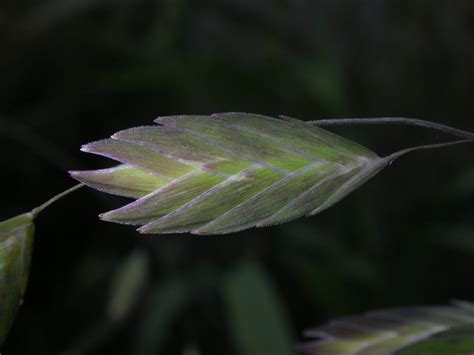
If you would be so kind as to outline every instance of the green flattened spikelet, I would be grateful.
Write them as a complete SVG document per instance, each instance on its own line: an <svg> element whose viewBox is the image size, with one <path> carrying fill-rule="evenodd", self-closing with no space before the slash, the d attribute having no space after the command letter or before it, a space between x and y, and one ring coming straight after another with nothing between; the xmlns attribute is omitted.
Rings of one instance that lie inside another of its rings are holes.
<svg viewBox="0 0 474 355"><path fill-rule="evenodd" d="M135 198L135 201L119 209L102 214L101 218L107 221L140 226L139 231L143 233L166 233L223 234L258 226L266 226L282 223L306 215L314 215L333 205L385 167L388 162L362 146L310 124L291 118L278 119L254 114L236 113L226 113L209 116L179 116L161 117L156 120L157 125L134 128L116 133L111 138L84 145L83 151L108 157L122 163L115 168L92 171L72 171L71 176L91 187L108 193Z"/></svg>

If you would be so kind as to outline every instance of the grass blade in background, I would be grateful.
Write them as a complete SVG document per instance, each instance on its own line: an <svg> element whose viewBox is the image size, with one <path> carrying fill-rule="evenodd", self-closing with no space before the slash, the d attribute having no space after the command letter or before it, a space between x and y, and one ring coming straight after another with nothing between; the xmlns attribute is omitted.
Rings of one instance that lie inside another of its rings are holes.
<svg viewBox="0 0 474 355"><path fill-rule="evenodd" d="M299 348L304 354L313 355L392 354L470 354L474 352L474 304L460 302L456 305L441 307L415 307L371 312L367 314L333 321L326 325L306 332L305 334L313 340L299 346Z"/></svg>
<svg viewBox="0 0 474 355"><path fill-rule="evenodd" d="M141 296L149 277L149 264L147 255L142 250L135 250L121 262L114 274L110 284L109 298L105 314L102 320L92 326L78 338L68 351L64 352L63 355L77 355L93 353L113 337L121 327L127 323L133 310L139 305Z"/></svg>
<svg viewBox="0 0 474 355"><path fill-rule="evenodd" d="M131 308L135 306L144 287L148 279L148 260L145 253L142 251L135 251L120 265L113 280L110 295L107 313L111 321L120 321L130 313Z"/></svg>
<svg viewBox="0 0 474 355"><path fill-rule="evenodd" d="M22 299L26 289L33 247L34 231L33 215L30 213L26 213L0 223L0 345L4 341L10 329L15 317L17 309L21 305Z"/></svg>
<svg viewBox="0 0 474 355"><path fill-rule="evenodd" d="M294 355L294 343L283 308L279 302L277 294L264 270L254 263L239 266L229 277L223 291L224 302L227 308L227 316L231 333L235 338L236 345L241 355Z"/></svg>
<svg viewBox="0 0 474 355"><path fill-rule="evenodd" d="M150 295L145 307L146 311L141 320L137 332L137 343L134 353L138 355L157 354L161 354L166 341L171 335L171 327L177 316L188 303L189 297L192 293L186 283L181 280L173 280L168 283L157 285Z"/></svg>

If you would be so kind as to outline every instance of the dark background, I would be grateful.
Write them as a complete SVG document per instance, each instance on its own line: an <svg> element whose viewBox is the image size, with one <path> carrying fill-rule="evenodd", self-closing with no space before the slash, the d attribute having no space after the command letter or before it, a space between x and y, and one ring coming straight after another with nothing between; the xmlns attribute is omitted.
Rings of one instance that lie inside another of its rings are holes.
<svg viewBox="0 0 474 355"><path fill-rule="evenodd" d="M74 183L66 171L110 166L111 162L79 152L81 144L107 137L120 129L148 124L158 115L244 111L270 115L285 114L304 119L335 117L398 116L423 118L474 131L474 2L470 0L383 1L319 0L0 0L0 117L1 187L0 220L27 211ZM320 215L271 228L246 231L224 237L170 236L140 236L131 228L98 221L97 214L120 206L126 201L85 188L45 212L37 222L37 234L28 292L2 354L76 354L291 355L293 344L301 340L303 330L333 318L377 308L417 304L443 304L452 299L473 300L474 232L474 145L462 145L439 150L413 153L397 162L339 204ZM442 133L421 129L390 126L340 128L332 130L353 139L383 155L411 145L450 139Z"/></svg>

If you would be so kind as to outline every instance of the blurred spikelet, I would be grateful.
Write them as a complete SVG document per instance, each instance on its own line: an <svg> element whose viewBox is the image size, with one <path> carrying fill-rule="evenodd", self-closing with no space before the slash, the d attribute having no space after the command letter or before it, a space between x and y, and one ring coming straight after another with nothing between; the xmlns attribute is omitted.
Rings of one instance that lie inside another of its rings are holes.
<svg viewBox="0 0 474 355"><path fill-rule="evenodd" d="M297 347L302 353L310 355L320 355L391 354L468 354L474 353L474 304L460 302L453 306L435 307L418 307L394 309L385 311L377 311L366 314L345 319L335 320L324 326L304 332L306 336L315 339Z"/></svg>
<svg viewBox="0 0 474 355"><path fill-rule="evenodd" d="M26 289L33 247L34 232L33 215L30 213L26 213L2 222L0 222L0 344L3 343L14 320L16 312L22 301Z"/></svg>

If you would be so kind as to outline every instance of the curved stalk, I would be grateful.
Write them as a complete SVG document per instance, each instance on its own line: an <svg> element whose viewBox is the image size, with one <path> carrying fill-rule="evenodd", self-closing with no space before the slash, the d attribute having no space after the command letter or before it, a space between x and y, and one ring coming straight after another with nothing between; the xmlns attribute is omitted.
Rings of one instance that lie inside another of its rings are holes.
<svg viewBox="0 0 474 355"><path fill-rule="evenodd" d="M60 193L47 201L41 205L37 207L31 211L31 214L35 217L45 209L60 199L73 192L86 185L80 183Z"/></svg>
<svg viewBox="0 0 474 355"><path fill-rule="evenodd" d="M310 121L306 122L319 126L351 125L374 125L391 124L408 125L422 127L440 131L465 139L474 140L474 133L462 130L438 123L413 118L395 117L383 117L379 118L351 118L329 119L325 119Z"/></svg>
<svg viewBox="0 0 474 355"><path fill-rule="evenodd" d="M473 140L460 140L456 141L448 142L443 143L417 146L404 149L391 154L383 158L388 164L390 164L395 160L404 155L413 151L420 150L431 149L435 149L453 145L465 143L470 143L474 142Z"/></svg>

